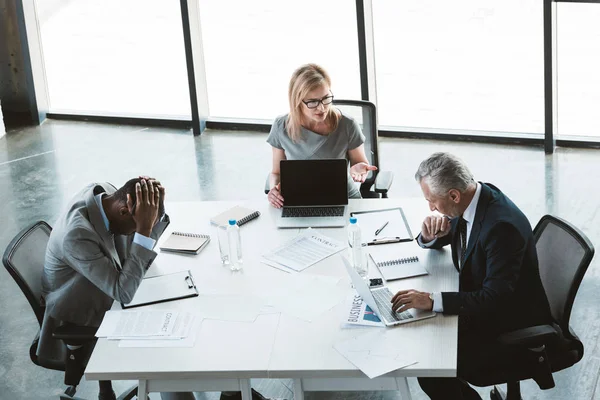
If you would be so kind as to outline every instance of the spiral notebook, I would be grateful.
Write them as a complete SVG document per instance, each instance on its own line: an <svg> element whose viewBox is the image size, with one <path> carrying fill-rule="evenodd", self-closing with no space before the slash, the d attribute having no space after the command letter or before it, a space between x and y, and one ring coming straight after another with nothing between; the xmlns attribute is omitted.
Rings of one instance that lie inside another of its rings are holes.
<svg viewBox="0 0 600 400"><path fill-rule="evenodd" d="M210 235L179 232L172 232L165 242L160 247L161 251L170 252L174 252L186 254L198 254L210 241Z"/></svg>
<svg viewBox="0 0 600 400"><path fill-rule="evenodd" d="M219 226L227 226L230 219L234 219L237 221L237 225L240 226L260 216L260 212L256 211L240 206L236 206L226 211L225 211L211 219L211 224Z"/></svg>
<svg viewBox="0 0 600 400"><path fill-rule="evenodd" d="M387 281L400 279L428 274L428 273L423 264L417 255L410 255L406 256L397 251L370 251L370 255L373 261L379 270L383 278ZM380 249L388 246L376 246Z"/></svg>

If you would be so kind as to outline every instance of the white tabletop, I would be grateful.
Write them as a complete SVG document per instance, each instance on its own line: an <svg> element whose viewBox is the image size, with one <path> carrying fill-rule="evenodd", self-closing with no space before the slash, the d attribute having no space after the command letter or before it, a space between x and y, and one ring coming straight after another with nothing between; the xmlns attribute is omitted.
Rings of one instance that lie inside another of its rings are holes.
<svg viewBox="0 0 600 400"><path fill-rule="evenodd" d="M363 373L332 348L332 344L377 329L386 329L386 335L398 336L398 345L415 364L385 376L455 376L457 353L457 318L439 315L434 318L389 328L342 329L341 325L348 310L344 301L309 322L284 313L260 315L254 322L240 322L203 319L194 348L119 348L117 342L99 339L86 370L86 380L158 379L309 378L366 377ZM166 204L171 221L168 230L211 234L211 243L197 256L160 253L148 272L148 276L186 270L192 271L200 296L151 306L158 309L201 310L209 303L214 304L214 295L239 296L240 303L252 303L260 293L277 287L277 283L295 277L259 262L261 255L295 236L299 229L276 229L274 220L278 212L265 202L191 202ZM235 205L241 205L260 210L261 217L241 227L244 267L242 272L235 273L220 264L215 228L210 225L209 218ZM458 274L452 265L449 250L423 250L414 242L384 246L412 246L424 259L429 275L389 283L390 290L413 288L426 291L456 291L458 287ZM350 200L350 211L402 207L415 236L419 232L422 219L430 212L424 199L390 200ZM339 257L335 255L305 270L301 274L320 275L341 278L337 287L352 293L347 274ZM345 241L346 233L344 228L318 229L322 234ZM370 277L378 276L378 272L371 270Z"/></svg>

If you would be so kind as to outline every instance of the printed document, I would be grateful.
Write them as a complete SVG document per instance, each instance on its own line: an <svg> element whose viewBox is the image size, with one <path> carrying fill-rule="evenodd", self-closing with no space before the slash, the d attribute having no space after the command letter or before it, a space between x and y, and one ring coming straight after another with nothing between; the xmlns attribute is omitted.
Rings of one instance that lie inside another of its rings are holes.
<svg viewBox="0 0 600 400"><path fill-rule="evenodd" d="M308 228L291 240L279 247L268 253L263 255L262 261L267 264L279 268L284 267L299 272L324 259L346 248L345 243L339 241L325 236L310 228Z"/></svg>
<svg viewBox="0 0 600 400"><path fill-rule="evenodd" d="M107 311L101 325L96 334L97 337L120 338L158 336L171 336L179 313L171 310L161 310L159 311Z"/></svg>
<svg viewBox="0 0 600 400"><path fill-rule="evenodd" d="M180 314L178 318L173 332L173 336L169 337L153 337L133 338L119 341L119 347L146 347L163 348L194 347L203 319L199 316L188 312Z"/></svg>

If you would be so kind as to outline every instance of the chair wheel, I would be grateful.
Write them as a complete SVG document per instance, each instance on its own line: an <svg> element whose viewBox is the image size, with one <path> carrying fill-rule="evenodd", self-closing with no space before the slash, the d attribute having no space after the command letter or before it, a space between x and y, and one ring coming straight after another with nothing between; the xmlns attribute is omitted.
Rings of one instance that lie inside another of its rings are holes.
<svg viewBox="0 0 600 400"><path fill-rule="evenodd" d="M74 397L76 393L76 386L69 386L65 391L64 393L68 396L70 397Z"/></svg>

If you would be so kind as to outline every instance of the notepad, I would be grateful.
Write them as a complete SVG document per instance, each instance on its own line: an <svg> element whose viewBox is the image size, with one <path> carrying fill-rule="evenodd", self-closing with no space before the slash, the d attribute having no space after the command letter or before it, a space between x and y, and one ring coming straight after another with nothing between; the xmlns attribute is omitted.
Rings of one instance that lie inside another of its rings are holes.
<svg viewBox="0 0 600 400"><path fill-rule="evenodd" d="M373 261L379 270L383 278L387 281L411 277L429 274L428 273L417 255L405 255L404 252L398 252L397 246L390 248L387 246L377 247L375 248L371 248L370 255Z"/></svg>
<svg viewBox="0 0 600 400"><path fill-rule="evenodd" d="M182 253L187 254L197 254L209 243L210 239L209 235L179 232L172 232L165 242L160 247L161 251Z"/></svg>
<svg viewBox="0 0 600 400"><path fill-rule="evenodd" d="M198 292L191 273L189 270L170 274L155 276L143 279L134 296L131 302L127 304L121 303L123 309L136 307L186 298L198 296Z"/></svg>
<svg viewBox="0 0 600 400"><path fill-rule="evenodd" d="M211 219L211 224L219 226L227 226L230 219L234 219L237 221L237 225L240 226L260 216L260 212L256 211L240 206L236 206L216 216Z"/></svg>

